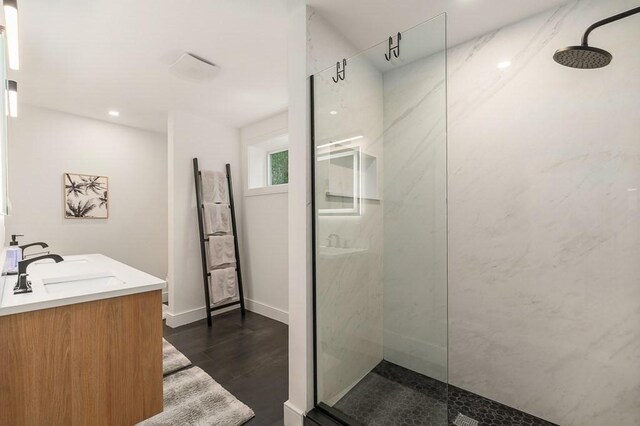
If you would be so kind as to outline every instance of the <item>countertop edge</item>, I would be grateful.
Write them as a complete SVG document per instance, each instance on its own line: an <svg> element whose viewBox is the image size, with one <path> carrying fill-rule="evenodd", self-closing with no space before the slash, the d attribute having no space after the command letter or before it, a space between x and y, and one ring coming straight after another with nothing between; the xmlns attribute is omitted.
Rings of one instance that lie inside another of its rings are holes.
<svg viewBox="0 0 640 426"><path fill-rule="evenodd" d="M163 290L166 286L166 282L159 282L161 283L137 287L127 288L119 290L113 290L106 292L82 295L50 301L37 302L30 304L0 308L0 317L5 316L41 310L54 308L71 305L125 296L158 290Z"/></svg>

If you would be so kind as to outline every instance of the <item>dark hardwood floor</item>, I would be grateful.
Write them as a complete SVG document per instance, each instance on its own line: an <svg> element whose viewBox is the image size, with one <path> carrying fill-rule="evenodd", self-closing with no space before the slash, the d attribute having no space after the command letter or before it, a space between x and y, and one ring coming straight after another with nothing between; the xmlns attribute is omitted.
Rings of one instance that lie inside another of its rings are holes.
<svg viewBox="0 0 640 426"><path fill-rule="evenodd" d="M193 365L200 367L237 398L255 411L255 417L246 425L255 426L283 426L283 403L288 399L288 327L281 323L248 311L244 320L237 310L213 317L213 327L208 328L205 320L177 328L164 327L164 337L192 361Z"/></svg>

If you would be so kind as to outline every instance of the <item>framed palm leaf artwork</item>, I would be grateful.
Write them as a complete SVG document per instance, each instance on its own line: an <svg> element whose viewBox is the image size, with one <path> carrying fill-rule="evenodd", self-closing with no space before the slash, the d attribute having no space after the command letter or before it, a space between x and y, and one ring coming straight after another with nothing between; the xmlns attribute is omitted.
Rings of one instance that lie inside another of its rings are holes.
<svg viewBox="0 0 640 426"><path fill-rule="evenodd" d="M108 219L108 178L103 176L89 175L69 173L65 173L63 176L65 219Z"/></svg>

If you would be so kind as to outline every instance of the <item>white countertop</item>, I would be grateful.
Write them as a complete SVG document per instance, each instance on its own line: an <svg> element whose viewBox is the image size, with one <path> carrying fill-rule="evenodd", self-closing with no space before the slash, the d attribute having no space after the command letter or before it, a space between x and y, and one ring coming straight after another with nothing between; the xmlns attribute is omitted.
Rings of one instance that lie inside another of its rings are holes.
<svg viewBox="0 0 640 426"><path fill-rule="evenodd" d="M5 276L0 284L0 316L32 311L103 299L163 289L167 286L165 281L100 254L63 256L64 261L59 263L48 260L32 263L27 270L33 291L25 294L13 294L13 288L17 280L17 275Z"/></svg>

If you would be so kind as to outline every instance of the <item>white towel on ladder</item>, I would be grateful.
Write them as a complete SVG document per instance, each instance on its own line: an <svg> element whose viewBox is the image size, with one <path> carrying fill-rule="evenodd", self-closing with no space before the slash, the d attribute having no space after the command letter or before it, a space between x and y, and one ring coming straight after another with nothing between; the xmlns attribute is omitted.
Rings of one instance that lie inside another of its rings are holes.
<svg viewBox="0 0 640 426"><path fill-rule="evenodd" d="M209 236L208 251L209 267L210 269L224 265L235 263L235 252L234 237L231 235L225 235L221 236Z"/></svg>
<svg viewBox="0 0 640 426"><path fill-rule="evenodd" d="M228 267L230 268L211 270L210 286L211 300L213 304L235 297L236 297L237 293L236 274L235 267Z"/></svg>
<svg viewBox="0 0 640 426"><path fill-rule="evenodd" d="M224 204L205 203L203 211L205 232L207 235L220 234L227 234L231 232L231 228L230 209L228 205Z"/></svg>
<svg viewBox="0 0 640 426"><path fill-rule="evenodd" d="M225 204L228 203L227 192L227 181L226 174L222 172L206 171L201 172L202 191L203 203L221 203Z"/></svg>

